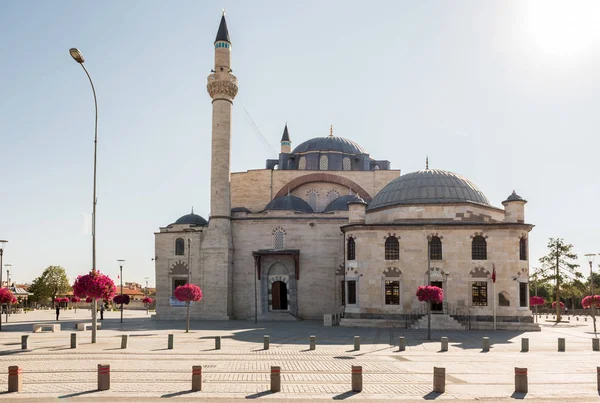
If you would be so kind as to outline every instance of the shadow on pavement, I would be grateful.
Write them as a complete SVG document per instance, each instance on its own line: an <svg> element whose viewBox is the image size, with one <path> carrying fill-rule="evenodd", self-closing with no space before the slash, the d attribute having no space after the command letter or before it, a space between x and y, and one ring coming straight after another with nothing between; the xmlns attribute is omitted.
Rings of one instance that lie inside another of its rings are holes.
<svg viewBox="0 0 600 403"><path fill-rule="evenodd" d="M195 391L191 390L186 390L188 391L183 391L171 393L163 395L161 395L161 398L169 398L184 395L193 393L197 393Z"/></svg>
<svg viewBox="0 0 600 403"><path fill-rule="evenodd" d="M434 400L440 396L442 395L442 393L434 392L432 391L423 396L423 399L426 400Z"/></svg>
<svg viewBox="0 0 600 403"><path fill-rule="evenodd" d="M250 395L248 395L244 398L249 399L255 399L272 394L274 394L274 392L268 391L262 391L264 392L260 392Z"/></svg>
<svg viewBox="0 0 600 403"><path fill-rule="evenodd" d="M525 399L525 398L527 394L528 393L513 392L513 395L512 393L511 398L516 399Z"/></svg>
<svg viewBox="0 0 600 403"><path fill-rule="evenodd" d="M87 390L89 391L78 392L65 395L62 395L57 398L61 399L69 398L73 397L85 395L97 392L100 392L97 390Z"/></svg>
<svg viewBox="0 0 600 403"><path fill-rule="evenodd" d="M351 397L358 394L359 392L348 391L343 393L342 393L333 397L333 400L343 400Z"/></svg>

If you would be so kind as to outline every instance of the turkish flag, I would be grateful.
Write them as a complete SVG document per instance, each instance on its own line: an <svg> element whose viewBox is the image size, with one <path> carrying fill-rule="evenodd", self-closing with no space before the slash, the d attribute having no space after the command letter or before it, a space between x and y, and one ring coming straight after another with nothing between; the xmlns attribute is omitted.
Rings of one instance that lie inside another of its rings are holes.
<svg viewBox="0 0 600 403"><path fill-rule="evenodd" d="M495 283L496 279L496 273L495 264L493 264L493 269L492 278L491 276L493 283Z"/></svg>

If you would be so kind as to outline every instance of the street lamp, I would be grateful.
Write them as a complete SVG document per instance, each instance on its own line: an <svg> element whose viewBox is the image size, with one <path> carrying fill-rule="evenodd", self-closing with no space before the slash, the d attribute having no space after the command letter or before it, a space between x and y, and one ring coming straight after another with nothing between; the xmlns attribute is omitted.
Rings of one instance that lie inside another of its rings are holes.
<svg viewBox="0 0 600 403"><path fill-rule="evenodd" d="M584 255L587 259L590 267L590 289L592 301L592 304L591 309L594 327L594 331L595 337L597 337L596 330L596 322L595 313L594 298L593 277L593 264L594 258L597 254L586 254Z"/></svg>
<svg viewBox="0 0 600 403"><path fill-rule="evenodd" d="M80 64L87 76L91 85L94 99L95 113L95 125L94 148L93 173L93 199L92 222L92 272L96 272L96 206L97 202L96 191L96 178L97 156L97 145L98 123L98 110L97 99L94 85L90 75L84 65L84 58L81 52L76 48L71 48L69 52L71 56L76 62ZM96 343L97 325L97 300L93 297L92 304L92 343Z"/></svg>
<svg viewBox="0 0 600 403"><path fill-rule="evenodd" d="M123 265L125 261L126 260L120 259L116 261L120 262L119 263L120 271L120 286L121 304L120 310L121 312L121 316L120 321L122 324L123 320L123 299L122 301L123 295L123 274L122 276Z"/></svg>
<svg viewBox="0 0 600 403"><path fill-rule="evenodd" d="M149 277L144 277L145 281L145 297L148 297L148 283ZM150 304L148 303L146 303L147 312L147 316L149 313L149 308Z"/></svg>
<svg viewBox="0 0 600 403"><path fill-rule="evenodd" d="M431 248L431 237L429 234L427 237L427 278L428 276L427 285L430 286L431 284L431 264L430 260L431 254L430 252ZM427 336L428 340L431 340L431 299L427 303L428 326L427 332Z"/></svg>
<svg viewBox="0 0 600 403"><path fill-rule="evenodd" d="M0 289L2 286L2 269L1 271L2 265L3 253L6 243L8 243L8 241L6 240L0 240ZM1 311L2 305L0 305L0 332L1 330Z"/></svg>
<svg viewBox="0 0 600 403"><path fill-rule="evenodd" d="M7 289L10 289L10 271L12 267L12 264L5 264L4 267L6 267L7 281ZM10 305L7 305L6 320L7 323L8 321L8 317L10 313Z"/></svg>

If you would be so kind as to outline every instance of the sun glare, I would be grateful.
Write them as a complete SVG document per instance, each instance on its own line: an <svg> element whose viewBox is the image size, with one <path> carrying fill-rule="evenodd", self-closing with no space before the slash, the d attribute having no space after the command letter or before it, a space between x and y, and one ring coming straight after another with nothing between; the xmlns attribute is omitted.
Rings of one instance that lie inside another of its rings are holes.
<svg viewBox="0 0 600 403"><path fill-rule="evenodd" d="M526 22L533 41L543 52L557 56L572 57L579 57L598 45L600 41L600 0L530 0L525 3L527 7Z"/></svg>

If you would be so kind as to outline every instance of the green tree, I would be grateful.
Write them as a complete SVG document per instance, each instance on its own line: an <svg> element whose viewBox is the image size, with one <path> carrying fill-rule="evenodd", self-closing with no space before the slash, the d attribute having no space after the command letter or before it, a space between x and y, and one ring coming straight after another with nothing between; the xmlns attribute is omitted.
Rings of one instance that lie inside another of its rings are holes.
<svg viewBox="0 0 600 403"><path fill-rule="evenodd" d="M561 283L563 283L568 279L578 279L582 278L582 274L575 269L580 266L572 261L577 260L577 255L572 252L573 244L566 244L562 238L550 238L547 246L549 250L548 254L538 259L542 266L542 281L549 281L554 280L555 284L555 301L557 301L556 307L557 323L561 320L560 311L560 295ZM595 319L594 324L595 327Z"/></svg>
<svg viewBox="0 0 600 403"><path fill-rule="evenodd" d="M41 276L35 279L29 289L29 292L33 293L32 299L35 301L40 301L51 298L53 307L57 295L64 294L71 290L68 278L64 269L60 266L50 266L45 269Z"/></svg>

